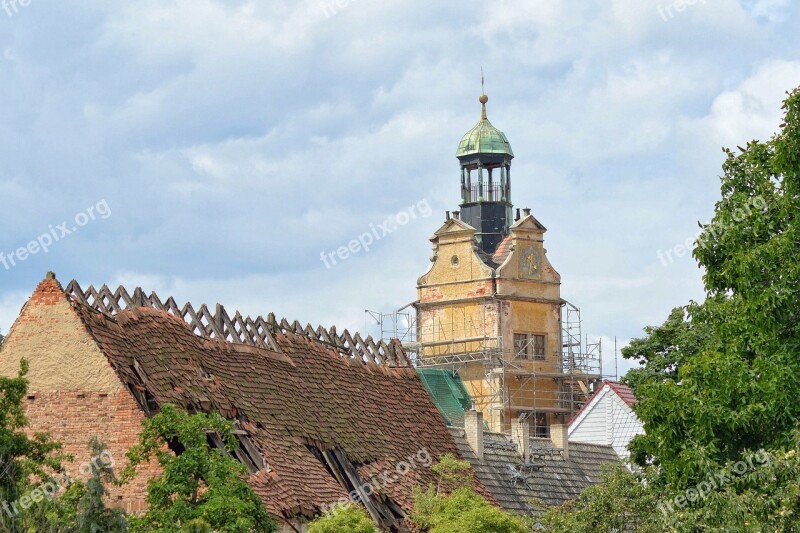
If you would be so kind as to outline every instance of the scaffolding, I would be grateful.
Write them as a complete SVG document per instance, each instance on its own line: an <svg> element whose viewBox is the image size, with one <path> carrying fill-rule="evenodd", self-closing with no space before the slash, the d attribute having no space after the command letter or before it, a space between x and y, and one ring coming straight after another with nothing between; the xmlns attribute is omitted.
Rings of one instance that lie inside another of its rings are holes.
<svg viewBox="0 0 800 533"><path fill-rule="evenodd" d="M561 342L551 344L550 353L545 353L541 336L506 334L505 340L500 327L491 322L492 303L484 304L482 313L458 304L452 304L428 315L422 324L418 321L416 308L411 304L391 313L366 311L367 316L379 327L382 340L399 339L413 365L424 368L446 368L474 383L470 391L475 403L491 421L506 427L513 415L529 419L535 436L548 436L547 416L566 422L581 408L601 379L602 347L600 342L590 343L583 334L580 308L563 300L560 309ZM483 377L481 386L473 386L479 372Z"/></svg>

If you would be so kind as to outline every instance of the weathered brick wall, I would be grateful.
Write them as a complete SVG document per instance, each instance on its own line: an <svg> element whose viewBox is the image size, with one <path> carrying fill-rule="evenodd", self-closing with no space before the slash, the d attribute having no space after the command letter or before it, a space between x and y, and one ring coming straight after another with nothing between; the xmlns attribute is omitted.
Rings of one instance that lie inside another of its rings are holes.
<svg viewBox="0 0 800 533"><path fill-rule="evenodd" d="M56 279L46 279L40 283L10 330L0 355L0 375L16 376L22 357L28 361L30 370L27 376L30 384L26 407L30 431L49 433L53 439L64 444L64 451L75 456L75 460L66 465L69 475L77 479L86 477L86 466L92 459L88 444L95 435L107 444L117 474L128 464L124 453L137 441L144 416L133 397L117 376L107 359L101 352L68 301ZM123 488L112 488L111 504L129 511L142 510L145 500L147 479L158 473L157 465L151 464L140 467L139 475Z"/></svg>
<svg viewBox="0 0 800 533"><path fill-rule="evenodd" d="M88 468L93 458L87 443L96 435L106 444L115 472L119 475L128 463L125 454L138 440L143 415L135 401L127 390L121 390L115 393L81 392L62 392L30 393L26 402L26 410L30 431L49 433L52 439L62 443L65 452L74 456L74 460L67 465L67 471L72 478L86 480L88 476ZM147 479L158 474L157 465L150 464L141 466L137 477L121 488L109 486L111 495L109 501L112 506L122 508L129 512L144 511L145 505Z"/></svg>

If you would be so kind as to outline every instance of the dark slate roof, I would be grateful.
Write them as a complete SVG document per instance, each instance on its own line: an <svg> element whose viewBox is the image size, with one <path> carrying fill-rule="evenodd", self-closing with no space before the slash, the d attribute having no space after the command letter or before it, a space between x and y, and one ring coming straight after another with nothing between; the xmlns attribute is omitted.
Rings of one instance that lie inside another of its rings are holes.
<svg viewBox="0 0 800 533"><path fill-rule="evenodd" d="M518 513L529 514L542 509L543 505L559 505L571 499L577 498L582 491L591 485L600 481L602 464L620 462L613 449L609 446L569 442L569 460L563 460L559 454L553 452L553 444L549 439L531 438L531 449L548 454L544 458L533 460L542 467L527 474L527 484L521 480L514 481L514 475L509 465L519 472L521 458L515 445L506 434L484 433L484 462L479 461L468 444L463 429L450 427L450 431L458 446L461 456L470 462L480 481L504 509Z"/></svg>
<svg viewBox="0 0 800 533"><path fill-rule="evenodd" d="M347 491L325 466L323 454L342 454L364 481L386 470L393 474L394 483L383 483L382 494L406 511L412 504L412 486L435 482L437 476L428 468L420 466L403 475L394 475L397 465L425 448L433 458L457 450L444 422L413 368L380 365L342 356L335 348L304 335L287 331L273 335L277 350L195 335L184 320L165 311L144 307L122 310L114 317L72 300L72 305L120 377L148 413L149 405L176 404L195 412L216 410L229 419L237 421L268 466L252 474L249 481L270 512L280 517L315 516L322 506L347 496Z"/></svg>

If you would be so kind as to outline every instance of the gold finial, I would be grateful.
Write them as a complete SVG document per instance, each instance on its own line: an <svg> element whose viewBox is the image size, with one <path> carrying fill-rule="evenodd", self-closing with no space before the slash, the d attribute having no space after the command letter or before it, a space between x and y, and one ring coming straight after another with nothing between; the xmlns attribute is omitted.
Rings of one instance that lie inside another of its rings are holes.
<svg viewBox="0 0 800 533"><path fill-rule="evenodd" d="M481 66L481 88L482 86L481 94L478 101L482 104L482 113L481 117L483 121L487 119L486 108L486 104L488 101L488 97L485 93L484 86L484 76L483 69Z"/></svg>

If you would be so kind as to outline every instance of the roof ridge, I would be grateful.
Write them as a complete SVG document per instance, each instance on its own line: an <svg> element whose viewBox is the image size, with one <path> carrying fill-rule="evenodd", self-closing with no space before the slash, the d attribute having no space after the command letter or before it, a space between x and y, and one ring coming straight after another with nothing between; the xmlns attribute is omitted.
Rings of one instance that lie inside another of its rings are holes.
<svg viewBox="0 0 800 533"><path fill-rule="evenodd" d="M215 339L234 344L244 344L281 352L274 335L287 333L304 336L332 347L344 356L380 365L408 367L411 363L399 342L375 341L370 335L363 339L358 332L352 334L345 328L341 334L337 333L335 325L327 329L322 326L315 328L308 323L305 327L298 321L290 322L285 319L278 320L272 312L265 318L260 315L254 318L244 317L237 310L231 316L221 304L216 304L213 313L205 303L196 309L189 301L180 307L172 296L163 301L154 291L147 295L140 287L136 287L132 294L122 285L112 292L105 283L99 290L90 284L85 291L76 280L72 280L63 291L68 299L112 317L123 311L144 307L166 312L183 320L197 336L207 339Z"/></svg>
<svg viewBox="0 0 800 533"><path fill-rule="evenodd" d="M574 416L569 420L568 425L570 426L583 415L584 412L588 410L590 405L596 398L600 396L605 389L606 385L629 407L633 407L637 400L631 388L627 385L623 383L604 379L601 386L596 388Z"/></svg>
<svg viewBox="0 0 800 533"><path fill-rule="evenodd" d="M616 381L608 380L604 380L604 383L608 384L611 389L629 406L632 407L637 401L634 393L631 387L624 383Z"/></svg>

